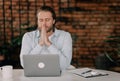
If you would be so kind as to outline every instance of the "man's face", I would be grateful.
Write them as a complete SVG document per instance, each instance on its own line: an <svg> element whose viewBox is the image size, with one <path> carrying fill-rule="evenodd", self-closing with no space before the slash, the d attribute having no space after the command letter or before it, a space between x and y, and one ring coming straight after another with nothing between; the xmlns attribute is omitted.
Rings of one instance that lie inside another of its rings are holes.
<svg viewBox="0 0 120 81"><path fill-rule="evenodd" d="M46 11L43 11L39 12L37 16L38 16L38 28L40 31L43 25L45 27L47 32L49 32L53 30L53 25L55 22L55 21L52 16L51 12Z"/></svg>

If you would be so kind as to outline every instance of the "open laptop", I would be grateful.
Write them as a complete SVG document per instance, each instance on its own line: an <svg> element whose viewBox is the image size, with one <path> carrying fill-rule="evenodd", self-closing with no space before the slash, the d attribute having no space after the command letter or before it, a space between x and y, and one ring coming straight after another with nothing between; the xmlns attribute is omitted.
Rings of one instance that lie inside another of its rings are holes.
<svg viewBox="0 0 120 81"><path fill-rule="evenodd" d="M23 55L23 59L24 69L24 75L28 77L43 77L46 76L44 77L55 76L60 76L61 74L60 66L59 59L59 55L55 54L42 54L44 55L40 54L42 55Z"/></svg>

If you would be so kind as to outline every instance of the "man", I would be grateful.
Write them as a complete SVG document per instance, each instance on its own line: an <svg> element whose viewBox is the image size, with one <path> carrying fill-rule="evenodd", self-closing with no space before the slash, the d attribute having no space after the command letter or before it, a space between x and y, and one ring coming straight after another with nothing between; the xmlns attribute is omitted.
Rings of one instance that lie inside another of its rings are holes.
<svg viewBox="0 0 120 81"><path fill-rule="evenodd" d="M72 41L70 33L66 32L62 30L57 30L59 29L55 28L55 23L56 15L54 11L51 7L45 6L42 7L38 10L37 15L38 21L37 19L38 25L38 26L37 30L25 33L23 37L21 50L20 57L21 64L24 68L23 63L23 55L28 54L59 54L60 60L60 66L62 70L65 70L70 65L72 57Z"/></svg>

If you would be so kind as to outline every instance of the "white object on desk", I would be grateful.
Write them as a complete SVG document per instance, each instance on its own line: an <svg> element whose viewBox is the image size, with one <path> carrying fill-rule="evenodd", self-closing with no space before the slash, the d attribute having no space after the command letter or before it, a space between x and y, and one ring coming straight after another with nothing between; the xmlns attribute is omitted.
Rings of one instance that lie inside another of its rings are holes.
<svg viewBox="0 0 120 81"><path fill-rule="evenodd" d="M99 71L94 69L88 68L80 68L82 69L77 69L70 71L72 73L86 78L97 77L103 76L107 76L109 74L102 71Z"/></svg>
<svg viewBox="0 0 120 81"><path fill-rule="evenodd" d="M7 66L3 66L0 68L1 72L1 75L3 79L8 79L12 78L13 74L13 67L10 65L5 65Z"/></svg>
<svg viewBox="0 0 120 81"><path fill-rule="evenodd" d="M92 75L96 75L98 73L96 71L92 71L91 73Z"/></svg>

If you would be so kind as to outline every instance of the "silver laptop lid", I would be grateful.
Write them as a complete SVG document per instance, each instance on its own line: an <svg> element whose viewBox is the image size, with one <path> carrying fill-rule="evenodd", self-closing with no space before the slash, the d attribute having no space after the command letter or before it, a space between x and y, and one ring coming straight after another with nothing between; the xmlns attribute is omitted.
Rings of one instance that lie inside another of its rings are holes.
<svg viewBox="0 0 120 81"><path fill-rule="evenodd" d="M23 55L23 59L24 69L24 75L26 76L33 77L48 76L59 76L61 74L60 67L59 59L59 55L55 54L46 54L42 55L43 54L39 55Z"/></svg>

